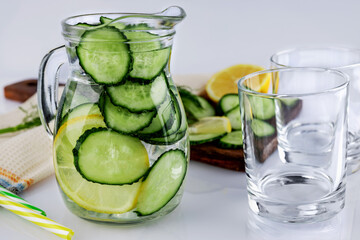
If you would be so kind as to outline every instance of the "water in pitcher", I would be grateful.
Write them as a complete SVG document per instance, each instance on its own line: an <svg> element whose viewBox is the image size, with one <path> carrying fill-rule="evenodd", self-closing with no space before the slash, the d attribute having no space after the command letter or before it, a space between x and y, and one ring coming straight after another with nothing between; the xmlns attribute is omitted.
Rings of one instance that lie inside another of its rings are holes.
<svg viewBox="0 0 360 240"><path fill-rule="evenodd" d="M173 210L180 202L189 159L189 143L187 131L187 123L183 107L176 87L172 79L169 69L173 38L175 34L174 26L185 17L185 12L180 7L171 7L158 14L94 14L71 17L63 21L63 35L67 41L65 46L69 62L69 75L57 110L54 135L54 164L57 181L67 207L75 214L86 219L124 223L134 223L157 218ZM58 50L54 50L43 59L40 75L40 92L50 94L45 86L47 79L47 64ZM48 116L46 106L51 105L40 95L40 105L46 125Z"/></svg>

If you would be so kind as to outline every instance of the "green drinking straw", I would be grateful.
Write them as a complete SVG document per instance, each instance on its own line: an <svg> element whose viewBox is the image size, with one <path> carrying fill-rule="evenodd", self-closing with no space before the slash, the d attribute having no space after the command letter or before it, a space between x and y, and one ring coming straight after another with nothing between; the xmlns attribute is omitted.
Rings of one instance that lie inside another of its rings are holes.
<svg viewBox="0 0 360 240"><path fill-rule="evenodd" d="M21 204L44 216L46 216L46 212L32 205L20 197L8 190L2 186L0 184L0 195L2 195L6 197L11 199L12 200Z"/></svg>

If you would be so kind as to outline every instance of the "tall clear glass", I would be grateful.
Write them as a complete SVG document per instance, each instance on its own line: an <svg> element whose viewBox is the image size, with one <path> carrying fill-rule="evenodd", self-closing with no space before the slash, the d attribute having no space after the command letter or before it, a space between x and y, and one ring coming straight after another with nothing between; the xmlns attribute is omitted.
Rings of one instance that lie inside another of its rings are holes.
<svg viewBox="0 0 360 240"><path fill-rule="evenodd" d="M173 81L169 70L171 50L175 33L174 26L183 20L185 13L181 7L170 7L162 12L154 14L132 13L110 13L82 15L68 18L62 21L63 35L66 41L66 45L53 50L43 58L40 68L38 90L39 109L43 124L54 141L54 162L56 178L64 201L71 211L82 218L100 221L127 223L134 223L157 218L171 212L180 203L189 157L189 146L186 117L177 89ZM57 104L57 72L63 63L70 66L65 88ZM55 117L55 126L53 131L49 124Z"/></svg>
<svg viewBox="0 0 360 240"><path fill-rule="evenodd" d="M314 222L327 219L339 212L344 206L346 166L346 143L347 121L348 77L339 71L314 68L284 68L257 72L244 77L238 82L243 130L243 137L249 206L254 213L280 222ZM264 78L269 80L270 86L266 92L258 92L258 82Z"/></svg>
<svg viewBox="0 0 360 240"><path fill-rule="evenodd" d="M353 173L360 169L360 117L359 113L360 105L360 49L356 49L335 47L309 47L305 48L300 48L281 51L275 54L271 58L271 65L273 68L286 67L319 67L335 69L347 74L350 78L349 115L347 161L348 159L348 173Z"/></svg>

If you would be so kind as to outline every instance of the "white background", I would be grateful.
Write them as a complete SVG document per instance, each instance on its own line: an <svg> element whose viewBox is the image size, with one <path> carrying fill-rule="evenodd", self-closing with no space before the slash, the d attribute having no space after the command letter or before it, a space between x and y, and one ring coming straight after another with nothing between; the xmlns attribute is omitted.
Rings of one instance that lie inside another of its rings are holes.
<svg viewBox="0 0 360 240"><path fill-rule="evenodd" d="M38 67L43 56L51 49L63 44L60 21L66 17L78 14L100 12L158 12L171 5L178 5L183 7L187 13L187 18L177 28L172 58L171 69L173 74L205 73L210 74L234 64L247 63L269 66L269 58L272 53L289 48L303 46L342 46L360 48L360 1L310 0L224 0L220 1L208 0L167 1L163 0L64 0L60 1L38 0L0 0L0 87L11 82L37 76ZM53 176L33 186L21 196L45 210L49 217L75 230L75 239L125 239L129 240L142 239L208 239L255 239L294 239L305 240L316 239L359 239L360 233L358 226L360 222L359 195L358 183L360 179L359 173L349 177L346 209L334 219L317 225L294 226L260 223L251 219L247 213L245 179L244 174L193 162L190 166L182 204L172 213L159 221L147 224L125 227L113 224L103 224L86 221L73 216L65 207L62 202ZM0 208L0 239L12 240L45 239L59 239ZM5 100L0 92L0 112L8 111L17 105Z"/></svg>
<svg viewBox="0 0 360 240"><path fill-rule="evenodd" d="M69 16L85 13L104 12L157 12L171 5L178 5L183 7L187 13L187 17L182 23L178 25L171 67L173 74L186 73L212 73L234 64L243 63L250 63L262 65L268 67L268 60L271 54L277 51L298 46L317 45L330 45L356 47L360 48L360 1L354 0L228 0L108 0L60 0L56 1L42 0L16 0L12 1L0 0L0 81L4 81L37 76L38 67L43 56L51 49L64 43L61 33L60 21Z"/></svg>

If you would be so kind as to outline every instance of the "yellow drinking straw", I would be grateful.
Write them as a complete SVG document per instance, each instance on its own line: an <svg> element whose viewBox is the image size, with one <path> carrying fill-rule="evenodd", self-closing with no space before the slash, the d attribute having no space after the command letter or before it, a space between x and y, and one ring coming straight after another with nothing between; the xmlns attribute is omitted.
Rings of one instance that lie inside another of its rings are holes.
<svg viewBox="0 0 360 240"><path fill-rule="evenodd" d="M46 212L32 205L17 195L8 190L2 186L0 184L0 195L3 195L11 200L15 200L13 201L16 202L26 206L27 207L28 207L36 212L40 213L41 215L46 216Z"/></svg>
<svg viewBox="0 0 360 240"><path fill-rule="evenodd" d="M44 216L39 212L28 207L27 206L17 202L14 198L10 198L5 195L0 194L0 206L1 206L21 217L27 220L60 237L67 240L71 240L72 237L75 233L70 229L61 225L54 221Z"/></svg>

